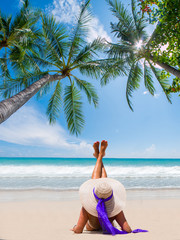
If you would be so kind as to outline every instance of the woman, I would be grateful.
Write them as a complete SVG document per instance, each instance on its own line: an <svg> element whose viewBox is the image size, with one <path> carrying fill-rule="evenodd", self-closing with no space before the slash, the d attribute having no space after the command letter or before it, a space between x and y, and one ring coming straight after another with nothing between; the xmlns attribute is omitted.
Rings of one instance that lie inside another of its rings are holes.
<svg viewBox="0 0 180 240"><path fill-rule="evenodd" d="M93 171L91 180L86 181L80 188L80 197L82 205L79 218L77 224L73 228L74 233L82 233L85 226L88 231L100 230L101 228L106 233L111 233L112 235L120 233L128 233L132 231L126 219L122 210L125 204L125 189L121 183L113 179L107 178L107 174L102 160L105 155L105 152L108 145L107 141L103 140L101 143L100 152L99 151L99 142L95 142L93 146L94 150L94 155L97 159L97 161ZM112 223L115 219L123 231L120 231L114 227L113 227Z"/></svg>

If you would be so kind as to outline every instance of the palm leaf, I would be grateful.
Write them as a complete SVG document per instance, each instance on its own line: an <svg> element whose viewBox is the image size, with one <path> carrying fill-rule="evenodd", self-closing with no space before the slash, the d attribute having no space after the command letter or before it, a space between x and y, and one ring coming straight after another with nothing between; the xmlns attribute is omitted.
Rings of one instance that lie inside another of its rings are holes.
<svg viewBox="0 0 180 240"><path fill-rule="evenodd" d="M133 58L131 57L135 54L133 54L133 50L132 45L125 43L121 44L117 44L111 43L109 45L109 50L107 52L108 56L111 57L116 58L114 59L119 58Z"/></svg>
<svg viewBox="0 0 180 240"><path fill-rule="evenodd" d="M5 80L10 78L10 73L7 66L8 66L8 63L7 54L5 53L3 58L0 58L0 67L1 73L0 78L1 76L4 81L5 81Z"/></svg>
<svg viewBox="0 0 180 240"><path fill-rule="evenodd" d="M77 56L76 54L74 60L72 56L73 63L72 64L72 65L82 63L87 62L91 60L93 60L94 57L97 56L97 52L98 50L102 50L105 49L107 44L106 45L104 39L98 38L93 41L93 42L86 45L85 46L85 47L81 49L81 50L78 54Z"/></svg>
<svg viewBox="0 0 180 240"><path fill-rule="evenodd" d="M155 90L152 77L151 72L149 67L147 67L146 62L146 60L144 60L144 82L145 86L148 90L150 93L150 94L154 95Z"/></svg>
<svg viewBox="0 0 180 240"><path fill-rule="evenodd" d="M171 97L170 93L167 92L167 90L169 87L169 83L168 79L167 79L163 77L162 78L161 72L162 71L154 67L150 61L147 62L150 64L151 69L153 72L160 85L163 90L164 94L165 92L166 97L170 103L172 103L171 101Z"/></svg>
<svg viewBox="0 0 180 240"><path fill-rule="evenodd" d="M136 28L136 30L138 34L138 39L141 39L142 37L145 38L145 35L147 39L147 36L146 31L144 31L144 28L147 26L145 18L142 14L138 13L136 9L136 5L135 0L131 0L131 8L134 21ZM144 40L146 39L142 39Z"/></svg>
<svg viewBox="0 0 180 240"><path fill-rule="evenodd" d="M55 123L57 118L59 117L59 113L61 108L62 102L61 93L62 95L62 88L60 80L57 83L55 90L51 98L50 98L47 110L47 113L49 120L50 123Z"/></svg>
<svg viewBox="0 0 180 240"><path fill-rule="evenodd" d="M43 15L42 18L43 25L43 29L46 39L49 39L49 43L58 54L60 59L61 58L62 58L64 62L64 56L67 50L67 41L63 41L69 36L67 36L65 27L62 24L56 23L54 16L48 17L45 15Z"/></svg>
<svg viewBox="0 0 180 240"><path fill-rule="evenodd" d="M114 58L110 58L112 59L106 59L101 65L101 69L103 69L103 73L100 75L102 75L101 82L101 86L103 86L107 84L112 79L114 79L119 76L123 76L126 75L127 66L126 65L126 61L122 60L124 59Z"/></svg>
<svg viewBox="0 0 180 240"><path fill-rule="evenodd" d="M110 9L113 13L114 16L118 19L118 23L116 24L111 23L112 32L119 38L120 38L125 41L129 41L129 42L133 43L135 30L135 25L133 19L120 1L114 0L107 0L108 4L110 5Z"/></svg>
<svg viewBox="0 0 180 240"><path fill-rule="evenodd" d="M132 111L133 111L132 103L131 102L130 98L132 98L132 95L133 91L139 88L139 83L141 79L142 73L142 71L140 67L138 62L136 63L134 62L131 67L128 78L127 82L126 91L126 98L129 106Z"/></svg>
<svg viewBox="0 0 180 240"><path fill-rule="evenodd" d="M90 1L91 0L88 0L83 6L82 4L81 10L79 16L77 20L77 24L73 32L72 31L72 35L70 38L70 48L68 56L69 56L67 64L68 65L70 64L72 57L73 57L78 54L82 46L86 43L84 39L85 36L86 38L87 31L89 26L88 25L89 21L91 20L91 16L90 12L88 12L87 8L88 8Z"/></svg>
<svg viewBox="0 0 180 240"><path fill-rule="evenodd" d="M42 87L41 88L38 92L37 95L37 100L41 99L42 97L46 95L52 91L52 86L56 83L54 82L48 82Z"/></svg>
<svg viewBox="0 0 180 240"><path fill-rule="evenodd" d="M66 86L64 94L64 108L67 124L68 122L68 128L71 134L76 134L76 135L80 134L81 131L83 126L84 126L84 118L82 112L82 103L80 100L81 98L80 93L74 85L74 83L73 82L70 86Z"/></svg>
<svg viewBox="0 0 180 240"><path fill-rule="evenodd" d="M33 73L28 73L20 75L18 78L14 79L10 78L11 79L6 80L6 84L4 85L5 84L0 85L0 91L4 98L9 98L14 95L18 93L29 86L33 83L35 82L47 74L47 72L37 72Z"/></svg>
<svg viewBox="0 0 180 240"><path fill-rule="evenodd" d="M81 80L75 76L73 76L79 88L85 92L89 102L90 104L92 100L92 103L93 101L95 107L97 107L98 103L98 96L94 87L91 83L87 82L88 81Z"/></svg>
<svg viewBox="0 0 180 240"><path fill-rule="evenodd" d="M97 60L98 61L93 60L95 61L91 61L79 64L78 66L78 70L80 71L82 75L86 75L86 76L98 79L100 76L103 70L101 69L101 65L99 61Z"/></svg>

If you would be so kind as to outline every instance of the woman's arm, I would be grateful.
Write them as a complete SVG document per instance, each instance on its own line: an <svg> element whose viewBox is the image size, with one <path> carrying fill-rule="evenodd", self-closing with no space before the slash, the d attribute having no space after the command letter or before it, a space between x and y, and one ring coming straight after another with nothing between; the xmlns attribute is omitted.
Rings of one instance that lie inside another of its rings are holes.
<svg viewBox="0 0 180 240"><path fill-rule="evenodd" d="M80 213L79 219L78 220L77 225L74 226L72 230L75 232L73 233L82 233L85 226L88 220L88 215L85 209L82 207Z"/></svg>
<svg viewBox="0 0 180 240"><path fill-rule="evenodd" d="M122 229L123 230L127 232L132 232L132 231L124 215L123 211L121 211L116 217L115 219Z"/></svg>

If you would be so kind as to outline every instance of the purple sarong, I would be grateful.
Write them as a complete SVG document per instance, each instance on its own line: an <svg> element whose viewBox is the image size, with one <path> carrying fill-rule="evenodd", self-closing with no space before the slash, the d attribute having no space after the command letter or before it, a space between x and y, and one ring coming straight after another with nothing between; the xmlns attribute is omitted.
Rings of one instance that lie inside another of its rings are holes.
<svg viewBox="0 0 180 240"><path fill-rule="evenodd" d="M96 208L98 214L98 218L104 234L110 234L114 235L119 234L128 234L128 232L119 230L113 226L108 217L107 212L105 206L105 202L111 199L113 195L113 191L112 193L109 197L105 199L101 198L98 197L95 193L95 189L94 187L93 192L95 197L98 201ZM136 229L131 232L133 233L144 232L148 232L147 230L137 229Z"/></svg>

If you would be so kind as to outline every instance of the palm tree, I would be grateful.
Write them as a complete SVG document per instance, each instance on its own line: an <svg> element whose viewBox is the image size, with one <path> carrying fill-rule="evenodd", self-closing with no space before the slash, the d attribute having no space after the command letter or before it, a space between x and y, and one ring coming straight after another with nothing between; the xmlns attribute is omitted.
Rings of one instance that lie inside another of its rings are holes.
<svg viewBox="0 0 180 240"><path fill-rule="evenodd" d="M169 85L167 79L163 75L161 71L154 66L154 64L157 64L169 72L174 74L174 70L179 71L163 63L158 62L153 56L151 52L150 45L152 38L149 38L145 30L146 25L145 22L145 18L137 12L134 0L131 1L131 8L132 14L131 16L119 0L106 0L109 4L114 16L118 19L118 23L111 23L111 27L112 31L117 38L118 42L116 43L109 43L109 48L108 53L110 58L114 59L114 61L124 61L124 64L127 70L128 75L126 91L126 96L128 104L131 110L133 110L132 104L130 99L132 96L133 91L139 88L141 79L143 76L145 86L150 93L150 94L154 95L155 91L152 75L154 74L157 80L161 86L169 102L170 98L167 89Z"/></svg>
<svg viewBox="0 0 180 240"><path fill-rule="evenodd" d="M81 6L81 9L79 16L77 20L77 24L69 36L67 34L67 30L63 25L56 22L53 16L49 17L42 15L42 26L44 39L43 56L38 53L30 54L33 63L36 71L22 72L21 73L18 78L7 81L6 86L7 87L2 90L4 95L10 97L0 103L0 122L3 122L22 106L33 96L39 91L39 95L43 95L45 94L54 87L54 90L48 104L47 113L50 123L53 123L59 116L62 105L64 105L64 110L66 119L70 133L78 135L81 131L84 124L84 118L82 112L82 106L80 90L84 91L90 103L93 102L94 106L96 107L98 103L98 97L92 84L79 78L76 74L77 70L88 76L98 78L103 71L103 66L101 69L101 63L95 60L96 52L104 46L102 39L96 39L91 43L87 43L86 39L88 31L88 23L91 17L91 15L88 8L90 0ZM64 78L68 79L70 83L61 83ZM63 92L63 84L65 86ZM13 96L16 92L18 93Z"/></svg>
<svg viewBox="0 0 180 240"><path fill-rule="evenodd" d="M31 66L30 61L31 63L29 52L37 51L37 47L39 50L41 46L41 42L40 38L41 34L36 25L37 20L38 22L40 11L31 9L29 5L29 0L24 0L23 5L20 10L20 11L13 19L11 15L10 17L3 16L0 12L0 57L0 76L4 81L4 85L6 80L6 79L10 78L10 73L9 68L15 71L20 69L25 72L27 70L27 66ZM29 59L29 64L26 63Z"/></svg>

